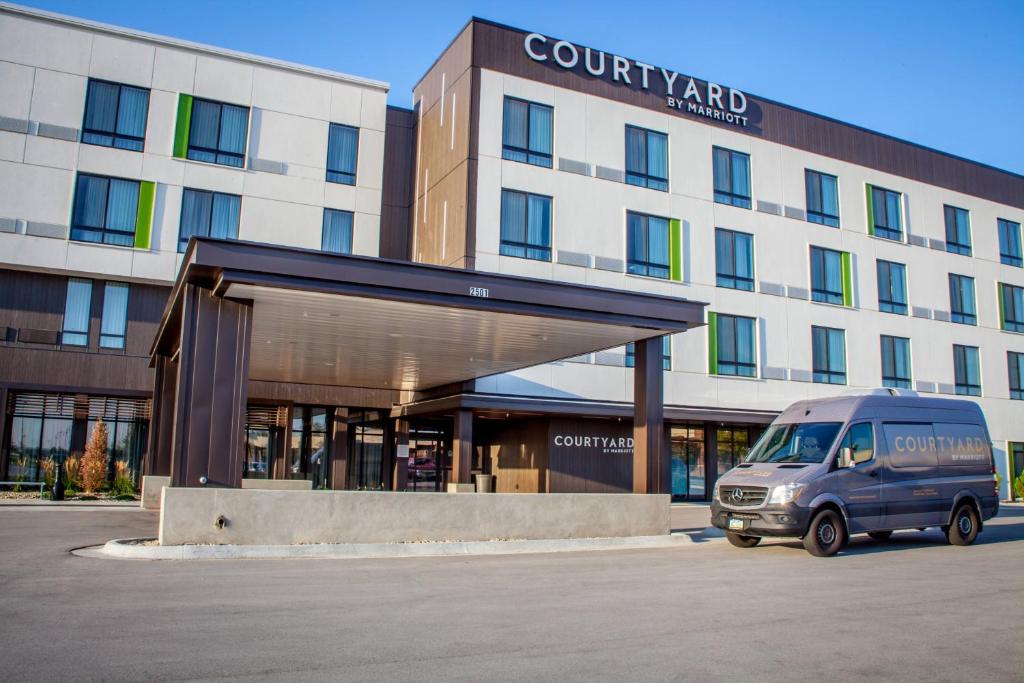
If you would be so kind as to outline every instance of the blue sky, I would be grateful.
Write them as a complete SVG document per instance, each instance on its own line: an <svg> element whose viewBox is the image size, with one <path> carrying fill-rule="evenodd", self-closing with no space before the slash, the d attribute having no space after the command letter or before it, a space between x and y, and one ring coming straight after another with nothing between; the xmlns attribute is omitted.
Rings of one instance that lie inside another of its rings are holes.
<svg viewBox="0 0 1024 683"><path fill-rule="evenodd" d="M335 70L391 82L390 103L409 107L411 87L471 15L479 16L641 60L1019 173L1024 175L1024 42L1024 0L981 2L851 0L847 2L768 1L580 2L509 0L505 2L450 0L352 2L299 0L177 0L167 3L132 0L29 0L23 4L105 22Z"/></svg>

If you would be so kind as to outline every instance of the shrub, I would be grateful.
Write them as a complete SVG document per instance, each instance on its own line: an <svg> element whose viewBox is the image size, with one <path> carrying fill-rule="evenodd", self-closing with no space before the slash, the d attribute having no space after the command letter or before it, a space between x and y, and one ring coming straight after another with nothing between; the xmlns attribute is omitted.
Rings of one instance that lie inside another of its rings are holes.
<svg viewBox="0 0 1024 683"><path fill-rule="evenodd" d="M52 489L54 482L56 467L55 461L51 458L45 458L40 460L40 468L42 471L46 490Z"/></svg>
<svg viewBox="0 0 1024 683"><path fill-rule="evenodd" d="M79 475L83 492L87 494L93 494L106 484L108 465L108 430L105 422L99 420L95 425L87 443L86 450L79 467Z"/></svg>
<svg viewBox="0 0 1024 683"><path fill-rule="evenodd" d="M1014 492L1017 498L1024 499L1024 472L1022 472L1021 475L1016 478L1012 480L1013 488Z"/></svg>
<svg viewBox="0 0 1024 683"><path fill-rule="evenodd" d="M114 481L111 490L112 495L118 498L133 498L135 494L135 488L131 470L127 462L119 460L115 462L115 472Z"/></svg>
<svg viewBox="0 0 1024 683"><path fill-rule="evenodd" d="M75 455L70 455L65 458L64 465L64 479L66 494L74 494L80 487L79 474L81 458Z"/></svg>

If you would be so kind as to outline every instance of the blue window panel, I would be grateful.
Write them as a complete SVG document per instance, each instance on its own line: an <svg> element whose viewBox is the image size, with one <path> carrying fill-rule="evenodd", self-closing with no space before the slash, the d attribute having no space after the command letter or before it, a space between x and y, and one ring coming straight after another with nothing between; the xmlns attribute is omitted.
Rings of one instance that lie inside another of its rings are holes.
<svg viewBox="0 0 1024 683"><path fill-rule="evenodd" d="M550 168L552 167L553 140L553 109L549 106L506 96L504 100L503 111L502 134L503 146L502 155L504 159Z"/></svg>
<svg viewBox="0 0 1024 683"><path fill-rule="evenodd" d="M749 155L731 150L715 147L713 152L714 200L719 203L727 204L747 209L751 208L750 178L750 168Z"/></svg>
<svg viewBox="0 0 1024 683"><path fill-rule="evenodd" d="M839 227L838 178L835 176L807 169L805 169L805 181L807 201L807 217L808 221L832 227Z"/></svg>
<svg viewBox="0 0 1024 683"><path fill-rule="evenodd" d="M1024 400L1024 353L1010 351L1007 355L1008 359L1009 386L1010 390L1010 398L1014 400Z"/></svg>
<svg viewBox="0 0 1024 683"><path fill-rule="evenodd" d="M668 219L631 212L627 212L627 272L633 274L668 279L670 270L669 247L669 223Z"/></svg>
<svg viewBox="0 0 1024 683"><path fill-rule="evenodd" d="M353 212L325 209L323 218L322 251L343 254L351 254L353 237Z"/></svg>
<svg viewBox="0 0 1024 683"><path fill-rule="evenodd" d="M1002 307L1001 317L1003 330L1016 332L1024 332L1024 288L1000 282Z"/></svg>
<svg viewBox="0 0 1024 683"><path fill-rule="evenodd" d="M626 130L626 183L663 191L668 191L668 148L667 135L661 133L627 125Z"/></svg>
<svg viewBox="0 0 1024 683"><path fill-rule="evenodd" d="M907 338L882 335L881 342L882 378L883 386L887 387L912 389L910 347L910 340Z"/></svg>
<svg viewBox="0 0 1024 683"><path fill-rule="evenodd" d="M812 331L812 378L815 383L846 384L845 331L838 329L813 326Z"/></svg>
<svg viewBox="0 0 1024 683"><path fill-rule="evenodd" d="M195 98L192 102L191 120L187 158L194 160L242 168L244 164L249 112L248 108Z"/></svg>
<svg viewBox="0 0 1024 683"><path fill-rule="evenodd" d="M755 377L756 373L756 351L755 318L718 314L716 318L717 330L717 373L721 375Z"/></svg>
<svg viewBox="0 0 1024 683"><path fill-rule="evenodd" d="M90 320L92 289L92 281L87 279L69 278L67 288L61 343L64 345L87 346Z"/></svg>
<svg viewBox="0 0 1024 683"><path fill-rule="evenodd" d="M358 153L358 128L331 123L329 130L327 165L327 173L326 177L328 181L342 184L355 185Z"/></svg>
<svg viewBox="0 0 1024 683"><path fill-rule="evenodd" d="M724 229L716 228L716 280L717 286L748 291L753 291L754 287L753 258L753 236L748 234Z"/></svg>
<svg viewBox="0 0 1024 683"><path fill-rule="evenodd" d="M946 251L953 253L970 256L972 252L969 218L969 212L963 209L946 205L944 209L945 221Z"/></svg>
<svg viewBox="0 0 1024 683"><path fill-rule="evenodd" d="M977 317L974 279L963 275L949 274L949 283L951 314L951 321L955 323L973 325L977 325Z"/></svg>
<svg viewBox="0 0 1024 683"><path fill-rule="evenodd" d="M872 187L873 222L874 236L897 241L903 241L903 236L901 201L901 195L896 192L877 187Z"/></svg>
<svg viewBox="0 0 1024 683"><path fill-rule="evenodd" d="M844 301L842 270L842 252L816 247L811 247L810 255L811 263L812 301L842 305Z"/></svg>
<svg viewBox="0 0 1024 683"><path fill-rule="evenodd" d="M662 362L663 370L671 370L671 337L667 335L662 337ZM628 367L635 367L635 343L629 342L625 348L625 365Z"/></svg>
<svg viewBox="0 0 1024 683"><path fill-rule="evenodd" d="M879 304L879 310L885 312L906 315L908 311L906 287L906 280L905 265L881 260L877 260L877 272Z"/></svg>
<svg viewBox="0 0 1024 683"><path fill-rule="evenodd" d="M998 219L997 224L1000 249L1000 261L1004 264L1019 267L1024 267L1024 256L1022 256L1022 248L1021 227L1019 223L1003 219Z"/></svg>
<svg viewBox="0 0 1024 683"><path fill-rule="evenodd" d="M499 251L501 255L537 260L551 261L551 198L544 196L502 189L501 220L501 240Z"/></svg>
<svg viewBox="0 0 1024 683"><path fill-rule="evenodd" d="M954 359L955 391L957 395L982 396L982 391L980 371L979 352L977 347L953 345Z"/></svg>
<svg viewBox="0 0 1024 683"><path fill-rule="evenodd" d="M100 336L100 348L123 349L125 345L129 289L129 283L108 282L105 284Z"/></svg>
<svg viewBox="0 0 1024 683"><path fill-rule="evenodd" d="M77 177L70 235L72 240L122 246L134 246L138 207L139 183L135 181L82 174Z"/></svg>
<svg viewBox="0 0 1024 683"><path fill-rule="evenodd" d="M179 232L178 252L184 252L191 236L225 239L237 239L239 223L241 196L185 188L183 196Z"/></svg>
<svg viewBox="0 0 1024 683"><path fill-rule="evenodd" d="M82 143L112 147L133 151L143 151L148 117L149 90L125 85L90 79L87 87L86 104L82 130Z"/></svg>

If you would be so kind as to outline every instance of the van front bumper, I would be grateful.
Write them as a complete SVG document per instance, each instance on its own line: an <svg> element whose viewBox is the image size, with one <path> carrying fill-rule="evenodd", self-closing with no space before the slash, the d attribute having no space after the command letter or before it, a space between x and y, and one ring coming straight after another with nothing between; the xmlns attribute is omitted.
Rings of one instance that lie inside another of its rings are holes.
<svg viewBox="0 0 1024 683"><path fill-rule="evenodd" d="M811 509L792 504L780 505L769 505L758 508L733 508L724 506L717 499L711 503L711 519L714 527L744 535L755 536L786 537L802 537L806 531L811 513ZM744 529L730 529L731 519L739 519L744 521Z"/></svg>

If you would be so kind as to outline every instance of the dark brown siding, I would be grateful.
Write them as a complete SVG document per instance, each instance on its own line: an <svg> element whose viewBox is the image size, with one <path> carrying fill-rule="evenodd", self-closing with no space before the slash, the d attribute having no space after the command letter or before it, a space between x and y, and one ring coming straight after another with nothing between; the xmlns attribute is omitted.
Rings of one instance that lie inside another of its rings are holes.
<svg viewBox="0 0 1024 683"><path fill-rule="evenodd" d="M67 347L16 342L0 343L0 384L10 387L119 393L148 394L152 391L153 371L149 368L148 353L170 291L169 287L132 283L130 288L125 350L99 349L99 336L103 303L104 280L93 279L89 347ZM68 277L20 271L0 270L0 327L49 331L59 334L62 328Z"/></svg>
<svg viewBox="0 0 1024 683"><path fill-rule="evenodd" d="M413 180L415 171L416 129L416 111L389 106L387 110L383 170L380 245L379 255L384 258L409 260L409 233L410 229Z"/></svg>
<svg viewBox="0 0 1024 683"><path fill-rule="evenodd" d="M548 421L542 419L496 423L490 420L480 420L481 441L484 445L484 458L494 479L494 491L498 493L542 493L547 491L547 451Z"/></svg>
<svg viewBox="0 0 1024 683"><path fill-rule="evenodd" d="M771 101L747 94L749 125L744 128L681 111L677 115L813 153L1015 207L1024 209L1024 177ZM660 112L670 112L665 101L663 80L657 70L651 72L652 88L647 90L592 76L585 71L583 64L583 46L579 46L581 62L572 70L565 70L549 61L537 62L528 57L523 46L525 31L476 20L470 23L474 32L472 65ZM548 46L559 39L548 36ZM702 91L705 83L695 79ZM676 88L684 77L681 73Z"/></svg>

